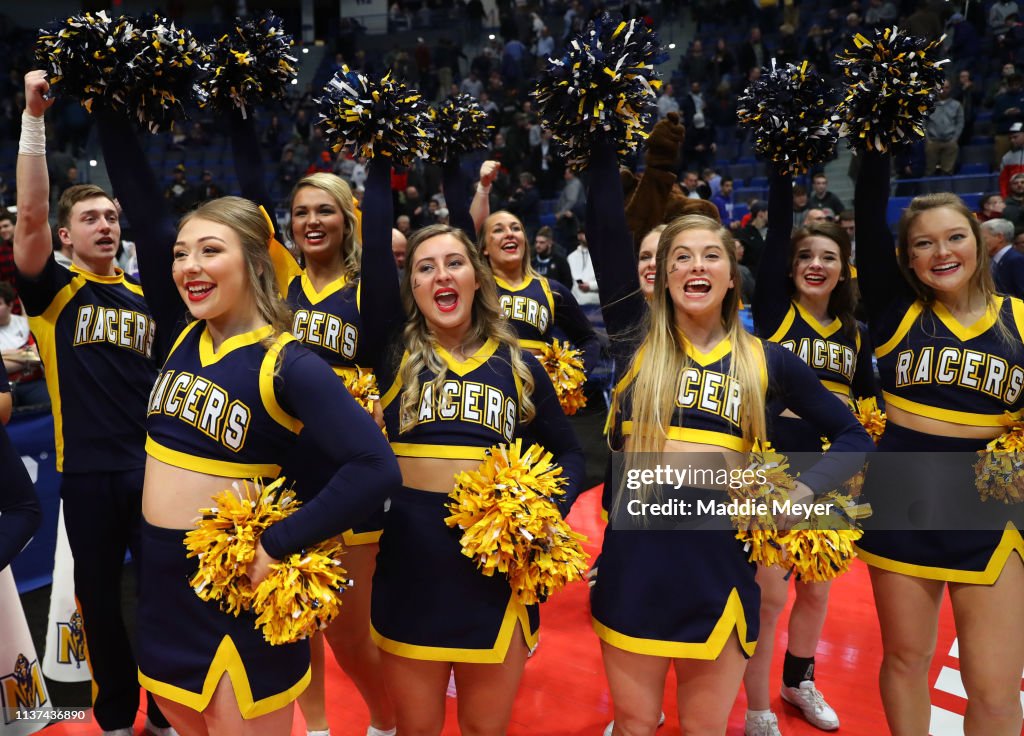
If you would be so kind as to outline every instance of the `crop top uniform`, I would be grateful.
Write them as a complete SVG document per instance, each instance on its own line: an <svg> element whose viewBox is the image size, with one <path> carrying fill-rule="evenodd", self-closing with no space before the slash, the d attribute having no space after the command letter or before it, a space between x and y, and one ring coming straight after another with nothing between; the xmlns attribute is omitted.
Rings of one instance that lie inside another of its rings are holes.
<svg viewBox="0 0 1024 736"><path fill-rule="evenodd" d="M918 298L899 270L884 214L888 197L889 158L871 153L865 159L856 191L858 237L861 289L868 312L885 404L916 415L972 427L1004 427L1008 415L1020 417L1024 411L1024 301L995 295L987 312L972 326L961 325L942 303L926 304ZM992 584L1013 551L1024 557L1020 515L1012 506L981 502L974 484L975 452L984 448L987 440L924 433L896 425L890 418L864 485L875 512L859 545L859 555L872 565L914 576L955 582ZM913 499L926 500L933 513L946 514L938 521L919 525L903 506ZM964 519L982 519L985 529L973 529ZM900 458L900 452L929 453L928 457ZM872 524L886 522L884 530L872 531ZM1000 326L1011 336L1007 341Z"/></svg>
<svg viewBox="0 0 1024 736"><path fill-rule="evenodd" d="M503 662L518 623L530 648L536 645L539 622L538 606L519 603L504 576L487 577L477 570L475 562L461 554L461 530L448 528L443 520L449 515L447 494L406 487L391 497L373 583L370 632L378 646L386 652L414 659L484 663ZM394 378L382 400L385 420L394 453L400 457L483 460L486 449L522 438L524 450L534 441L552 453L567 479L566 495L557 502L566 515L584 480L584 456L574 433L564 416L549 379L534 356L522 350L521 356L533 376L536 415L528 425L520 422L521 382L512 370L509 348L489 338L474 354L461 363L440 347L436 349L446 365L445 379L437 390L430 382L434 377L426 368L420 376L420 395L416 407L416 424L403 429L399 415L403 387L399 371L410 356L404 354L393 372Z"/></svg>
<svg viewBox="0 0 1024 736"><path fill-rule="evenodd" d="M757 277L757 287L752 307L756 335L791 350L812 369L821 384L831 392L849 397L852 409L854 399L877 395L871 357L870 341L865 325L858 324L855 334L849 335L838 318L824 326L792 297L789 214L793 210L791 177L774 172L771 180L769 200L769 227ZM804 420L781 415L783 407L772 406L767 409L769 425L769 442L779 451L815 453L821 450L820 434Z"/></svg>
<svg viewBox="0 0 1024 736"><path fill-rule="evenodd" d="M105 150L118 151L107 161L122 204L136 228L140 271L154 319L161 325L183 325L166 348L164 365L144 405L148 408L146 452L167 465L231 479L276 478L301 427L309 425L322 453L335 471L320 491L287 518L269 527L260 540L268 555L279 560L338 533L370 515L401 480L394 457L371 417L338 384L337 377L324 361L301 346L288 333L277 337L269 349L262 343L273 333L270 325L228 339L215 351L204 322L185 322L186 309L169 274L176 233L149 167L137 165L145 161L133 132L121 117L104 112L100 128ZM309 681L309 645L304 641L271 647L264 639L251 612L235 617L220 611L217 603L201 600L188 585L198 561L186 558L183 542L186 530L156 527L143 520L138 639L139 680L147 690L201 712L206 708L222 675L228 674L243 718L254 718L276 710L295 699Z"/></svg>
<svg viewBox="0 0 1024 736"><path fill-rule="evenodd" d="M754 576L755 568L731 528L646 530L636 521L627 525L623 512L616 510L605 536L597 582L591 592L593 627L600 638L609 644L635 653L673 658L716 659L735 630L744 655L752 656L758 635L760 595ZM812 371L791 352L775 344L758 342L763 357L761 385L769 400L778 400L811 422L833 441L830 451L800 478L817 494L834 488L857 470L873 444L850 412L845 410L841 402L812 378ZM707 444L709 454L720 448L739 451L749 450L740 427L742 389L728 374L733 350L727 338L706 354L688 347L689 362L679 377L675 408L666 429L667 439ZM630 418L633 375L632 369L618 382L612 446L621 448L623 439L634 432ZM682 466L689 462L681 452L669 461ZM667 499L672 489L663 489ZM643 564L657 559L659 564Z"/></svg>
<svg viewBox="0 0 1024 736"><path fill-rule="evenodd" d="M404 324L405 316L400 297L398 276L391 248L393 209L390 185L391 160L383 156L371 159L358 225L362 243L359 274L351 279L341 276L318 291L290 252L276 238L270 246L279 292L293 311L292 333L301 344L324 359L339 377L348 380L356 375L358 369L368 373L386 350L391 338ZM233 112L227 118L236 165L244 197L263 204L266 212L273 211L272 199L266 191L260 155L252 155L261 149L252 123ZM302 436L285 463L286 475L293 480L300 500L322 485L334 470L324 466L314 440ZM342 539L347 546L379 542L383 508L356 528L344 531Z"/></svg>

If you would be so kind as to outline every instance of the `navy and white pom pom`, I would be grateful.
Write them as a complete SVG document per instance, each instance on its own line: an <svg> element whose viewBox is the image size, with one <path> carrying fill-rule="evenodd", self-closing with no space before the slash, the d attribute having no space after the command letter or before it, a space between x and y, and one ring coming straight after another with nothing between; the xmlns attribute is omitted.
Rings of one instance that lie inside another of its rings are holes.
<svg viewBox="0 0 1024 736"><path fill-rule="evenodd" d="M842 69L847 86L846 98L837 106L836 119L840 124L839 136L846 136L852 148L885 152L893 146L915 141L924 137L926 121L936 103L938 92L946 78L941 66L949 60L939 59L942 38L929 42L893 27L876 31L871 39L857 33L844 51L837 54L835 64Z"/></svg>
<svg viewBox="0 0 1024 736"><path fill-rule="evenodd" d="M209 46L211 77L195 87L195 95L201 107L211 105L220 109L237 108L246 117L248 108L268 100L284 98L289 84L297 77L296 57L291 55L293 40L285 31L280 18L268 11L261 17L243 22L237 18L233 31L226 33Z"/></svg>
<svg viewBox="0 0 1024 736"><path fill-rule="evenodd" d="M188 29L176 27L174 22L154 12L139 19L140 41L137 53L125 73L127 84L124 92L126 105L131 115L152 132L170 129L177 120L185 119L184 103L190 99L195 80L207 73L210 59L207 50Z"/></svg>
<svg viewBox="0 0 1024 736"><path fill-rule="evenodd" d="M799 66L791 64L769 70L751 84L740 97L737 112L739 124L752 129L755 151L759 156L772 162L780 172L803 173L813 166L827 162L833 158L838 137L836 127L832 120L831 90L819 75L809 71L806 60Z"/></svg>
<svg viewBox="0 0 1024 736"><path fill-rule="evenodd" d="M323 131L325 139L335 152L339 151L346 145L352 145L358 154L366 157L383 156L389 157L399 164L407 164L417 157L427 157L432 129L429 109L418 92L393 79L389 73L379 80L372 80L344 65L325 86L321 97L317 100L319 115L316 121Z"/></svg>
<svg viewBox="0 0 1024 736"><path fill-rule="evenodd" d="M475 98L467 94L457 94L447 98L440 107L431 110L434 129L430 147L430 159L441 163L464 153L486 148L489 144L494 126L488 123L488 117Z"/></svg>
<svg viewBox="0 0 1024 736"><path fill-rule="evenodd" d="M633 151L645 140L656 118L656 92L661 83L653 66L666 58L653 31L639 19L615 24L607 14L590 23L582 34L571 40L562 58L550 59L532 95L537 101L542 123L565 148L568 166L579 169L585 165L596 142L613 141L620 156Z"/></svg>
<svg viewBox="0 0 1024 736"><path fill-rule="evenodd" d="M77 15L55 22L40 30L35 47L35 56L45 67L48 81L53 92L76 98L91 112L94 103L116 104L117 97L122 97L128 80L122 79L126 66L138 51L138 28L132 20L123 16L113 19L104 11Z"/></svg>

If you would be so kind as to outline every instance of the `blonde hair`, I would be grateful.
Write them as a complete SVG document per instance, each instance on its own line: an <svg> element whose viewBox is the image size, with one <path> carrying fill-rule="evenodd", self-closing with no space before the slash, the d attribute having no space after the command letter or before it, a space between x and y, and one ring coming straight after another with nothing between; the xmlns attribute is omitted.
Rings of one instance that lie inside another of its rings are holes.
<svg viewBox="0 0 1024 736"><path fill-rule="evenodd" d="M317 172L304 177L296 184L289 198L289 215L290 217L296 195L303 188L309 187L324 191L335 201L342 213L346 223L345 234L341 244L341 251L344 275L347 281L357 277L360 271L361 241L354 197L349 184L336 175L324 172ZM289 235L294 244L295 240L290 221L289 226Z"/></svg>
<svg viewBox="0 0 1024 736"><path fill-rule="evenodd" d="M420 374L426 367L435 377L430 381L437 397L448 367L437 351L437 343L423 313L419 310L412 292L412 283L416 252L421 245L432 238L447 235L458 241L465 249L479 286L473 298L472 323L467 339L470 344L493 339L509 349L511 367L522 385L522 395L520 399L520 422L529 423L537 413L531 398L535 386L532 373L521 356L518 338L501 311L493 275L479 252L461 229L440 223L422 228L414 233L408 243L406 267L402 275L401 290L402 301L408 318L402 339L410 356L400 371L402 389L400 409L400 432L408 431L416 425L418 404L420 399Z"/></svg>
<svg viewBox="0 0 1024 736"><path fill-rule="evenodd" d="M680 233L697 230L709 232L719 238L728 256L734 286L728 290L721 307L721 322L732 347L729 378L739 384L741 392L740 426L745 445L766 437L765 392L762 380L764 369L764 352L758 341L743 328L739 315L740 293L740 276L733 237L719 222L702 215L685 215L674 220L661 232L656 255L656 278L647 321L646 334L628 370L636 373L632 385L631 416L633 435L632 447L626 459L627 468L662 453L672 415L676 411L675 400L681 373L692 364L686 350L688 345L687 338L676 325L675 309L667 287L667 262L675 240Z"/></svg>
<svg viewBox="0 0 1024 736"><path fill-rule="evenodd" d="M489 224L494 217L501 215L507 215L514 218L519 224L522 229L524 236L524 251L522 257L522 265L523 277L542 278L532 266L532 256L533 248L526 236L526 231L521 219L512 213L506 210L499 210L490 214L485 220L481 228L478 238L478 243L479 251L483 258L489 262L486 253L487 240Z"/></svg>
<svg viewBox="0 0 1024 736"><path fill-rule="evenodd" d="M193 219L218 223L231 229L240 239L249 285L260 316L273 327L273 334L263 341L264 346L269 348L281 333L287 332L291 326L291 310L279 296L268 244L273 234L269 223L259 206L249 200L234 196L225 196L204 203L180 219L178 226L178 232Z"/></svg>

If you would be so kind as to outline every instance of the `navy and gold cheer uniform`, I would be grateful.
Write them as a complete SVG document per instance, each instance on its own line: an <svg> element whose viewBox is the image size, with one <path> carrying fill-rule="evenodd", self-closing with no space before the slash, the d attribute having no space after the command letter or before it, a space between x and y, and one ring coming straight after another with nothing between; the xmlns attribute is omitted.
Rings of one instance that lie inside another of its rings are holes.
<svg viewBox="0 0 1024 736"><path fill-rule="evenodd" d="M277 337L269 349L262 343L273 335L270 325L229 339L215 351L204 323L196 321L181 332L149 397L147 452L154 458L173 466L227 478L275 477L304 423L316 431L319 447L336 469L327 486L301 509L264 532L260 543L276 560L335 534L371 513L398 482L397 467L384 439L366 412L344 391L328 366L285 334ZM236 617L221 612L217 603L201 601L188 585L198 561L185 559L184 531L143 525L145 577L140 593L139 638L139 680L148 690L201 712L208 704L222 675L229 675L243 718L253 718L280 708L295 699L309 681L309 646L305 641L272 647L264 641L251 612Z"/></svg>
<svg viewBox="0 0 1024 736"><path fill-rule="evenodd" d="M0 477L5 478L0 490L0 570L4 569L15 558L39 527L42 517L38 500L30 477L17 451L13 446L1 421L0 424ZM10 387L6 370L2 360L0 360L0 394L9 393Z"/></svg>
<svg viewBox="0 0 1024 736"><path fill-rule="evenodd" d="M525 606L516 600L505 577L484 577L474 561L461 554L460 530L446 527L448 494L405 487L391 496L373 583L371 618L373 639L382 650L407 658L455 662L502 663L519 622L529 647L536 646L539 621L538 606ZM447 367L445 379L437 389L430 381L435 377L426 370L421 374L415 426L402 430L399 415L403 386L398 375L383 398L385 420L396 456L482 460L488 447L509 443L522 436L525 444L536 441L553 454L569 481L566 497L558 504L565 514L578 492L583 479L583 454L555 396L551 382L535 358L524 351L521 356L533 375L536 416L528 426L520 423L521 384L511 368L509 349L490 339L472 356L460 363L443 349L437 348ZM410 356L404 354L395 375Z"/></svg>
<svg viewBox="0 0 1024 736"><path fill-rule="evenodd" d="M852 400L877 394L871 358L870 340L865 327L859 324L847 328L838 318L824 326L793 298L790 215L792 211L792 184L790 176L777 173L772 174L769 199L769 228L757 276L757 287L752 305L755 333L763 339L779 344L793 352L812 369L823 386L835 394L840 394ZM804 419L781 415L782 407L768 406L769 442L779 451L815 453L821 450L820 433Z"/></svg>
<svg viewBox="0 0 1024 736"><path fill-rule="evenodd" d="M90 669L94 684L93 709L98 722L106 731L131 725L139 706L136 663L121 611L121 577L126 550L137 554L145 455L145 404L157 370L151 357L155 336L154 321L140 285L118 269L110 277L59 266L51 256L37 276L18 275L18 288L39 347L53 412L57 469L61 474L61 491L66 531L75 562L75 589L90 650ZM163 719L153 701L149 706L157 724Z"/></svg>
<svg viewBox="0 0 1024 736"><path fill-rule="evenodd" d="M156 329L140 285L117 268L114 276L99 276L71 266L70 270L60 267L51 256L38 278L19 277L19 288L42 359L53 410L58 471L70 473L110 472L140 468L144 466L145 401L157 372L151 356Z"/></svg>
<svg viewBox="0 0 1024 736"><path fill-rule="evenodd" d="M1004 427L1006 411L1019 416L1024 409L1024 302L1010 297L995 297L987 313L972 326L961 325L941 303L927 305L919 301L899 269L884 215L888 197L889 158L874 154L866 155L857 186L857 223L861 256L860 281L877 356L885 404L916 415L972 427ZM980 501L974 482L975 452L984 448L987 440L927 434L896 425L890 419L866 478L865 489L875 513L865 524L867 531L859 544L859 554L869 565L913 576L960 583L993 584L1013 551L1024 557L1024 541L1012 507ZM909 471L899 452L930 453L928 462L919 462ZM885 530L871 528L884 520ZM905 530L892 531L900 523Z"/></svg>
<svg viewBox="0 0 1024 736"><path fill-rule="evenodd" d="M614 528L614 518L605 535L597 581L590 594L594 628L601 640L633 653L671 658L716 659L735 630L745 656L753 655L759 631L760 592L755 580L755 568L732 530L722 529L661 531ZM763 350L762 388L770 401L778 401L807 419L832 441L832 449L816 464L800 478L816 493L833 488L855 472L872 443L850 412L813 377L812 371L791 352L773 343L759 343ZM721 448L738 451L748 450L740 426L742 389L729 375L733 348L727 339L706 355L688 348L689 363L679 377L674 413L666 430L667 439L707 444L709 453ZM615 444L621 447L623 439L633 433L630 411L633 374L630 370L616 387Z"/></svg>

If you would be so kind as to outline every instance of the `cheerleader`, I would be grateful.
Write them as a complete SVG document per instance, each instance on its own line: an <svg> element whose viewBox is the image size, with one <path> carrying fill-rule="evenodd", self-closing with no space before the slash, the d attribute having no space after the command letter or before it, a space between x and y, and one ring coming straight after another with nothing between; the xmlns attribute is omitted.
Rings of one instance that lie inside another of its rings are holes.
<svg viewBox="0 0 1024 736"><path fill-rule="evenodd" d="M460 225L467 234L476 235L475 222L483 221L479 231L479 247L488 263L496 285L502 311L517 332L522 346L536 355L556 338L567 339L581 354L588 375L600 358L600 341L592 326L570 290L558 282L539 275L532 267L530 249L522 221L515 214L502 210L490 214L485 195L478 194L490 188L489 180L496 174L487 167L495 162L485 162L480 175L488 179L488 184L478 184L471 210L467 210L463 198L450 194L448 202L453 224ZM462 192L465 188L461 183L451 187L452 176L446 176L445 192ZM458 172L457 163L446 162L446 171Z"/></svg>
<svg viewBox="0 0 1024 736"><path fill-rule="evenodd" d="M398 731L404 734L440 734L445 718L446 691L452 671L458 691L458 718L462 734L505 734L527 654L537 644L538 606L520 604L504 577L487 577L461 552L459 530L446 527L448 497L456 473L477 468L487 448L522 438L542 444L564 469L570 485L560 506L565 514L584 480L584 456L544 370L532 355L520 350L514 331L502 317L495 285L478 251L460 229L437 224L417 231L410 240L402 285L403 304L409 317L401 343L405 347L382 401L388 433L402 473L403 489L391 495L372 592L372 634L381 650L388 689L396 708Z"/></svg>
<svg viewBox="0 0 1024 736"><path fill-rule="evenodd" d="M138 621L140 681L156 696L180 734L232 733L287 734L292 729L292 702L309 682L309 644L305 641L270 647L256 627L254 613L233 617L195 595L188 582L198 563L185 559L184 536L213 495L243 478L276 478L302 426L314 428L319 451L336 469L322 490L291 516L271 526L260 538L248 575L254 586L268 574L271 564L354 525L375 511L398 481L397 468L385 440L367 413L354 401L325 362L301 346L286 331L290 323L287 307L278 299L268 244L274 234L264 213L252 202L232 196L206 202L183 219L172 249L139 248L142 274L172 274L173 284L193 319L177 336L149 399L146 479L143 498L143 578ZM156 302L152 308L164 325L175 323L175 305Z"/></svg>
<svg viewBox="0 0 1024 736"><path fill-rule="evenodd" d="M393 206L390 187L391 159L381 156L371 160L359 219L351 189L345 181L331 173L316 173L299 180L289 198L289 235L305 263L301 268L293 255L276 241L270 246L280 291L294 313L291 331L303 345L326 360L343 380L350 381L371 369L405 319L398 291L398 276L390 246ZM383 509L359 528L345 531L346 568L355 583L338 618L313 643L314 678L310 688L299 700L310 735L325 736L329 733L325 710L323 642L325 638L343 671L353 680L369 710L370 722L366 736L393 736L394 714L381 673L379 652L370 637L369 620L371 583L377 555ZM228 117L234 156L244 196L268 204L257 138L252 124L233 111ZM316 446L302 436L288 468L301 496L309 489L320 488L328 470L320 467ZM382 424L379 402L373 402L374 417Z"/></svg>
<svg viewBox="0 0 1024 736"><path fill-rule="evenodd" d="M766 437L765 404L777 400L814 424L833 441L830 452L802 476L796 496L834 488L855 470L850 458L835 453L862 453L872 444L858 423L791 352L747 335L739 322L739 276L732 237L716 220L694 214L673 220L660 235L656 256L656 273L647 330L616 388L612 449L625 451L625 473L648 464L644 456L666 459L664 453L712 453L727 467L736 467L756 438ZM613 523L605 533L600 572L591 597L594 628L599 637L615 713L611 734L653 734L659 721L665 678L670 667L676 671L681 730L686 733L725 733L729 713L758 637L759 594L752 565L731 530L661 533L623 529L628 507L621 495L613 506ZM600 201L588 205L607 213L624 212L620 187L594 187ZM611 171L615 167L615 151L606 144L595 151L591 171ZM617 227L599 228L591 238L629 234L623 218ZM603 253L632 246L631 238L599 245ZM654 494L643 490L633 500L650 501Z"/></svg>
<svg viewBox="0 0 1024 736"><path fill-rule="evenodd" d="M791 232L792 182L788 174L773 173L769 193L768 234L759 270L753 308L755 332L761 338L788 348L811 366L822 385L849 406L854 397L875 395L874 379L866 333L854 317L856 294L851 271L851 244L846 232L833 223L811 223ZM822 730L837 730L840 719L815 686L815 652L827 612L831 581L796 584L796 598L791 614L781 693L783 700L799 708L807 720ZM757 577L761 592L761 642L748 667L744 680L748 703L746 736L778 735L777 717L770 710L769 678L777 620L788 598L788 579L781 568L760 566ZM769 410L769 441L779 452L813 455L821 452L821 436L815 427L786 409L776 416Z"/></svg>
<svg viewBox="0 0 1024 736"><path fill-rule="evenodd" d="M943 193L915 197L900 219L896 249L885 223L891 168L887 155L865 152L856 187L859 279L879 368L888 419L877 457L868 471L864 489L875 512L860 543L859 556L869 564L884 646L879 685L889 727L896 736L927 733L930 714L928 673L935 649L940 601L948 585L957 629L961 671L968 700L963 730L968 734L1019 735L1021 728L1020 675L1024 665L1024 626L1018 613L1024 596L1024 548L1019 517L1013 522L1006 512L993 522L993 513L1015 508L980 501L974 485L974 453L1005 431L1006 411L1019 417L1024 405L1024 302L996 295L978 222L957 196ZM931 453L909 468L901 452ZM979 530L963 525L986 517L989 522Z"/></svg>

